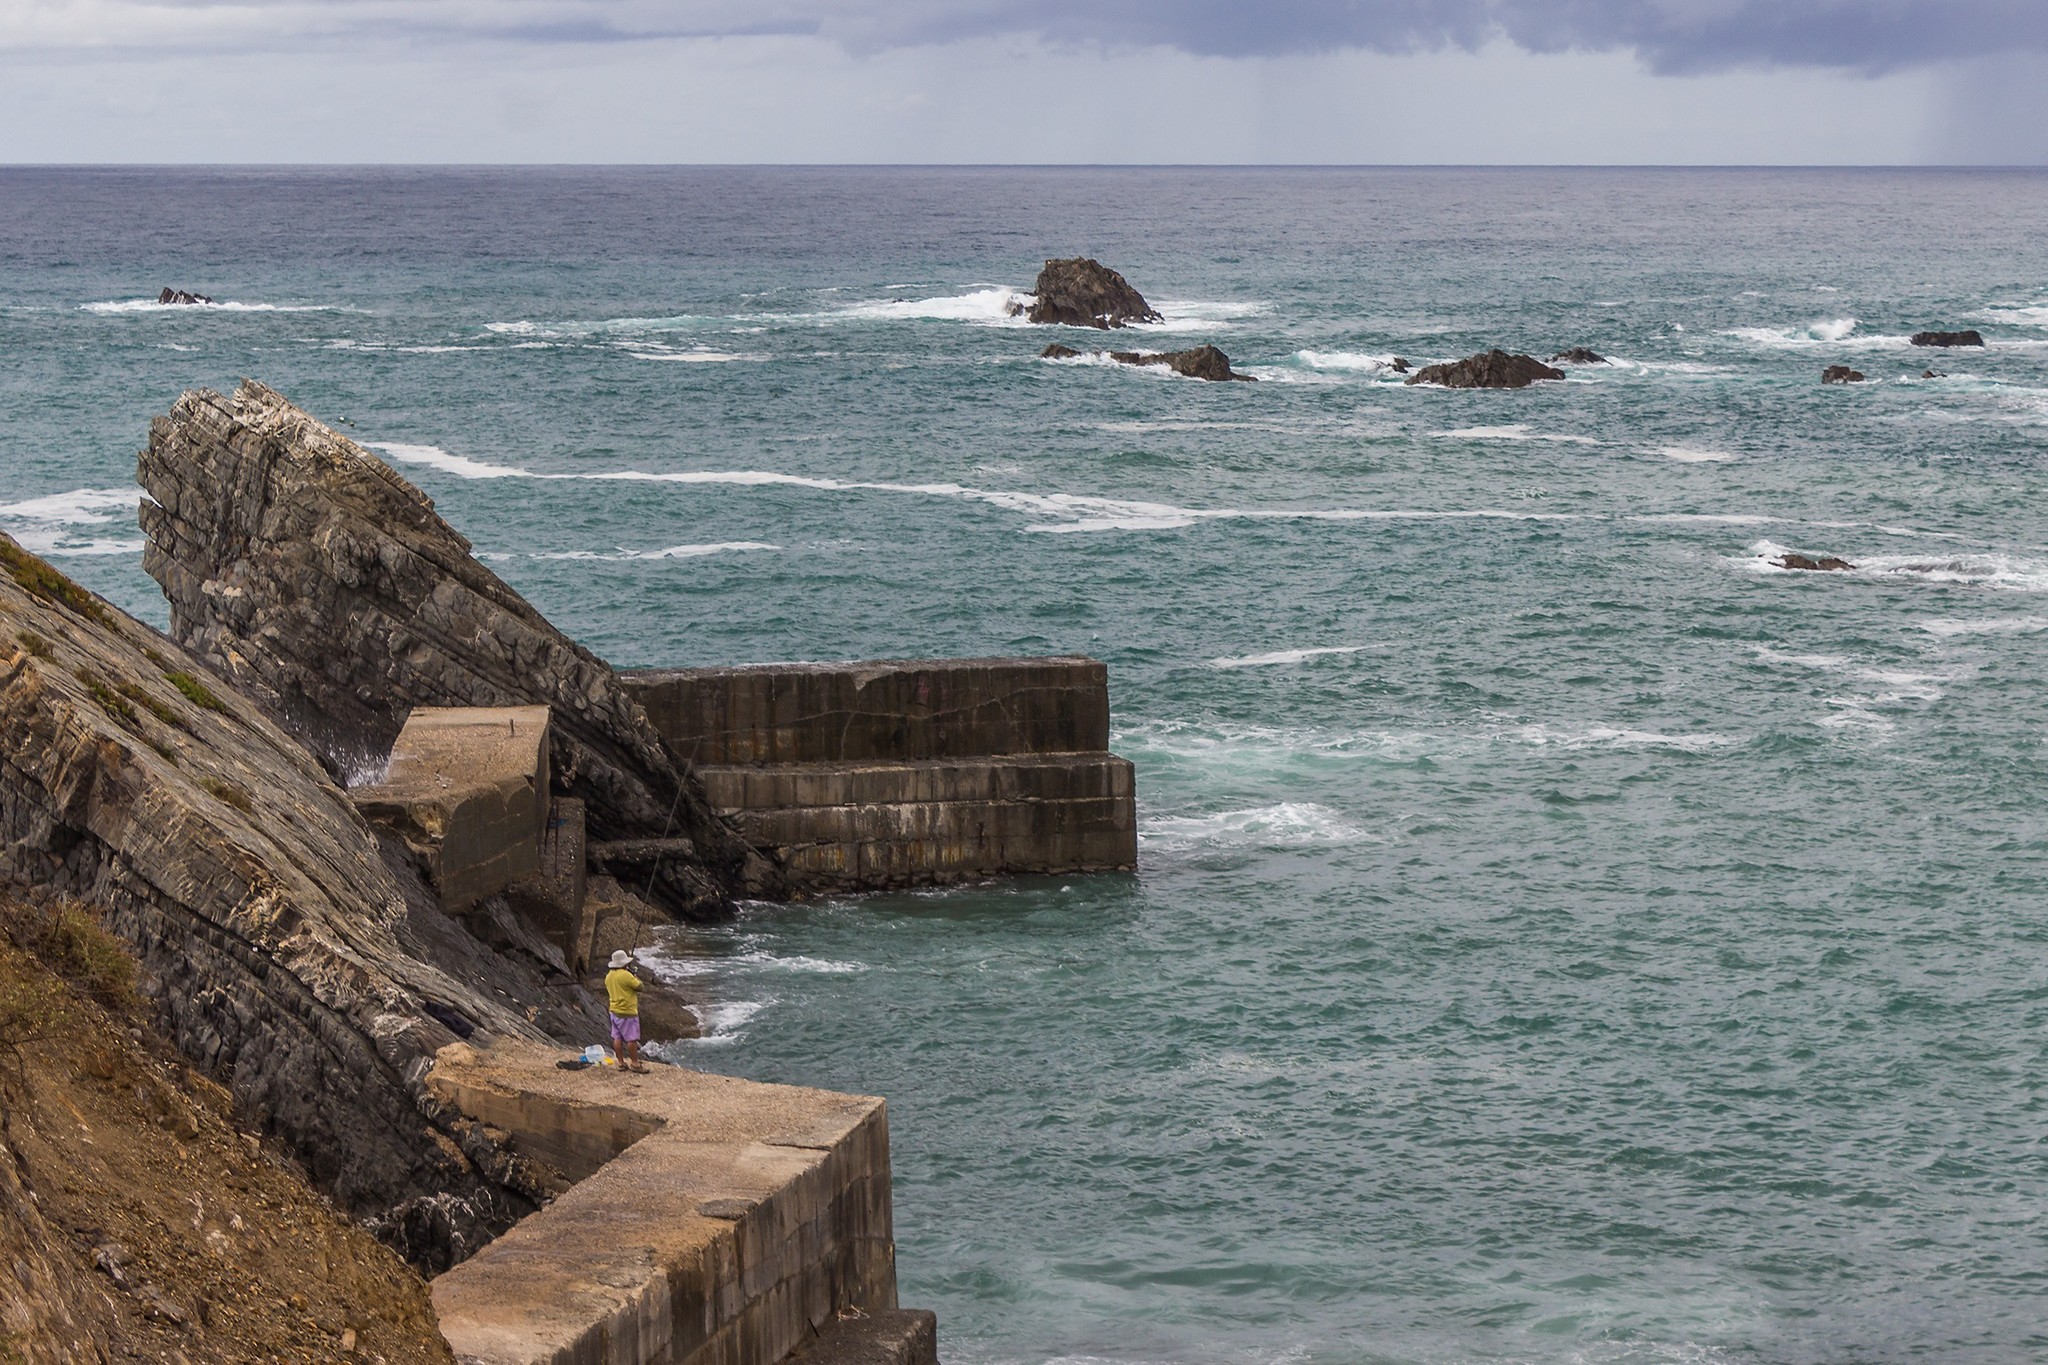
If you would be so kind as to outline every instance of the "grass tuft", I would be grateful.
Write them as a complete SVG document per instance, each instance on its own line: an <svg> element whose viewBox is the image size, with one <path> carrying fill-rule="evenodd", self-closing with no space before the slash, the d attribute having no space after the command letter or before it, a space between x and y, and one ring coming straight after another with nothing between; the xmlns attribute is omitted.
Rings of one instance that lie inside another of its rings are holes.
<svg viewBox="0 0 2048 1365"><path fill-rule="evenodd" d="M217 799L246 815L253 814L253 802L247 791L233 783L217 777L208 776L200 779L200 786Z"/></svg>
<svg viewBox="0 0 2048 1365"><path fill-rule="evenodd" d="M114 623L110 614L96 597L44 562L29 554L10 541L0 537L0 566L25 590L39 599L62 606L104 627L112 628Z"/></svg>
<svg viewBox="0 0 2048 1365"><path fill-rule="evenodd" d="M227 706L201 682L188 671L169 671L163 676L189 700L202 708L224 714L228 711Z"/></svg>
<svg viewBox="0 0 2048 1365"><path fill-rule="evenodd" d="M23 630L16 633L17 641L26 652L36 658L47 660L53 657L53 648L47 639L33 631Z"/></svg>
<svg viewBox="0 0 2048 1365"><path fill-rule="evenodd" d="M116 720L128 725L136 724L137 716L129 701L90 668L81 666L75 673L77 679L104 711Z"/></svg>
<svg viewBox="0 0 2048 1365"><path fill-rule="evenodd" d="M157 698L138 683L129 682L118 685L115 690L122 696L148 710L161 724L183 729L183 720L174 708Z"/></svg>

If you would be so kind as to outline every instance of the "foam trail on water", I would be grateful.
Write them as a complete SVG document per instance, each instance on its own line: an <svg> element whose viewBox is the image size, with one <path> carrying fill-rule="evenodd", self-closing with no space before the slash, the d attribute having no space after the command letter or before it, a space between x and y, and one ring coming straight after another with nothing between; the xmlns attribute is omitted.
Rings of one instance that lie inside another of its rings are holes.
<svg viewBox="0 0 2048 1365"><path fill-rule="evenodd" d="M1679 463L1713 463L1734 461L1737 457L1733 453L1714 449L1686 446L1665 446L1657 448L1656 453Z"/></svg>
<svg viewBox="0 0 2048 1365"><path fill-rule="evenodd" d="M383 442L367 443L368 448L382 452L402 462L436 468L466 479L573 477L540 475L521 468L491 464L456 455L431 445Z"/></svg>
<svg viewBox="0 0 2048 1365"><path fill-rule="evenodd" d="M1582 436L1550 434L1535 432L1525 423L1495 426L1477 426L1433 432L1433 436L1446 438L1561 443L1592 445L1602 444L1597 439Z"/></svg>
<svg viewBox="0 0 2048 1365"><path fill-rule="evenodd" d="M1165 816L1139 820L1139 844L1149 852L1175 852L1207 847L1289 848L1340 845L1373 840L1373 834L1332 808L1311 802L1282 802L1271 805L1196 815Z"/></svg>
<svg viewBox="0 0 2048 1365"><path fill-rule="evenodd" d="M726 553L779 550L781 546L761 542L740 541L703 544L685 544L652 551L636 551L622 550L614 552L572 551L536 553L528 557L538 560L602 560L613 561L674 559L700 557Z"/></svg>
<svg viewBox="0 0 2048 1365"><path fill-rule="evenodd" d="M1349 655L1375 648L1369 644L1296 649L1242 657L1220 657L1210 661L1211 666L1220 669L1236 669L1294 664L1316 657L1334 655Z"/></svg>
<svg viewBox="0 0 2048 1365"><path fill-rule="evenodd" d="M94 302L79 305L81 311L102 315L150 313L179 314L241 313L291 313L353 311L336 305L280 305L226 301L180 304L162 304L151 298Z"/></svg>
<svg viewBox="0 0 2048 1365"><path fill-rule="evenodd" d="M140 488L103 489L81 488L64 492L0 505L0 518L66 524L99 524L111 520L109 512L123 509L132 511L144 496Z"/></svg>
<svg viewBox="0 0 2048 1365"><path fill-rule="evenodd" d="M1028 309L1034 300L1028 292L991 284L979 284L962 294L907 300L874 300L847 305L838 316L874 320L923 320L960 321L999 326L1030 326L1020 312L1013 314L1012 309Z"/></svg>

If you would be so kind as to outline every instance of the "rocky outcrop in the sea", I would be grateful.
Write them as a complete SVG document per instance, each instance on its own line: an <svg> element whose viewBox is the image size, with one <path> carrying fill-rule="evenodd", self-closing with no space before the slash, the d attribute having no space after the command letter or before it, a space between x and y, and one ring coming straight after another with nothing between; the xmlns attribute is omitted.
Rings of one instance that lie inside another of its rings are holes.
<svg viewBox="0 0 2048 1365"><path fill-rule="evenodd" d="M1837 364L1828 367L1822 372L1821 380L1822 384L1846 384L1863 382L1867 376L1849 366Z"/></svg>
<svg viewBox="0 0 2048 1365"><path fill-rule="evenodd" d="M1549 360L1552 365L1563 364L1585 365L1606 363L1605 357L1587 347L1579 346L1569 348L1552 355Z"/></svg>
<svg viewBox="0 0 2048 1365"><path fill-rule="evenodd" d="M211 304L215 301L211 297L168 287L163 287L156 301L160 305L200 305Z"/></svg>
<svg viewBox="0 0 2048 1365"><path fill-rule="evenodd" d="M1231 381L1256 382L1256 377L1235 372L1227 354L1211 344L1185 350L1161 353L1145 353L1129 351L1093 352L1097 355L1107 354L1114 362L1135 366L1161 366L1185 377L1216 382ZM1083 352L1056 343L1047 347L1039 354L1046 359L1073 359L1082 357Z"/></svg>
<svg viewBox="0 0 2048 1365"><path fill-rule="evenodd" d="M1537 381L1566 379L1565 373L1527 355L1506 353L1498 348L1459 361L1426 366L1405 380L1406 384L1432 384L1450 388L1483 388L1520 389Z"/></svg>
<svg viewBox="0 0 2048 1365"><path fill-rule="evenodd" d="M734 896L779 894L781 871L746 843L712 810L686 758L670 751L608 664L564 635L470 553L470 544L437 515L431 501L383 462L257 382L245 381L231 399L206 389L189 392L151 425L148 447L138 456L138 479L154 501L143 504L144 566L169 597L172 635L264 705L340 776L374 771L414 706L552 706L552 770L557 790L585 801L590 842L661 841L648 872L651 898L672 912L695 918L722 917Z"/></svg>
<svg viewBox="0 0 2048 1365"><path fill-rule="evenodd" d="M1937 371L1932 369L1924 369L1919 378L1926 379L1934 379L1947 377L1946 372Z"/></svg>
<svg viewBox="0 0 2048 1365"><path fill-rule="evenodd" d="M1783 569L1807 571L1848 571L1856 568L1852 563L1834 556L1811 557L1797 553L1787 552L1773 561L1776 566Z"/></svg>
<svg viewBox="0 0 2048 1365"><path fill-rule="evenodd" d="M1910 336L1910 344L1917 347L1983 347L1985 343L1981 333L1973 328L1959 331L1921 331Z"/></svg>
<svg viewBox="0 0 2048 1365"><path fill-rule="evenodd" d="M1137 322L1158 322L1162 318L1121 274L1090 258L1047 259L1036 281L1033 301L1027 314L1029 322L1109 329Z"/></svg>
<svg viewBox="0 0 2048 1365"><path fill-rule="evenodd" d="M1394 356L1388 364L1387 368L1394 373L1405 374L1411 372L1409 363L1404 357Z"/></svg>
<svg viewBox="0 0 2048 1365"><path fill-rule="evenodd" d="M440 909L402 851L368 825L311 754L191 652L124 615L0 535L0 880L105 907L108 927L135 949L161 1030L189 1060L228 1088L246 1122L283 1142L319 1188L428 1270L459 1259L529 1209L540 1187L481 1129L444 1110L420 1080L434 1052L457 1036L449 1021L511 1038L597 1029L589 999L568 980L489 950Z"/></svg>

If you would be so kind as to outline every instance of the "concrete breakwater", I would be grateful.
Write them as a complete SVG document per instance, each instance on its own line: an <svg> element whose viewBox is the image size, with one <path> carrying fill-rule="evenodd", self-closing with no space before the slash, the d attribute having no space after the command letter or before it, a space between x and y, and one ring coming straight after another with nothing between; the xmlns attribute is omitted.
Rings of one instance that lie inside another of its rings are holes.
<svg viewBox="0 0 2048 1365"><path fill-rule="evenodd" d="M1131 764L1109 752L1108 668L1096 659L1068 656L775 664L712 669L626 671L620 676L673 751L693 761L713 807L735 822L748 841L776 856L797 891L841 891L929 885L999 874L1133 870L1136 862L1135 786Z"/></svg>

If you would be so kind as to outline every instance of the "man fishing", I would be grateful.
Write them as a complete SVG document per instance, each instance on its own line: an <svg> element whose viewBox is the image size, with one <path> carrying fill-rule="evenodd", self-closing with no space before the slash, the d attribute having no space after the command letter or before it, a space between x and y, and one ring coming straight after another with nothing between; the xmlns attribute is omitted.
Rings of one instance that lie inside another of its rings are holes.
<svg viewBox="0 0 2048 1365"><path fill-rule="evenodd" d="M648 1069L639 1058L640 1028L638 998L644 984L631 969L632 957L624 950L618 950L611 955L605 980L610 1014L611 1041L620 1066L635 1072L644 1072Z"/></svg>

